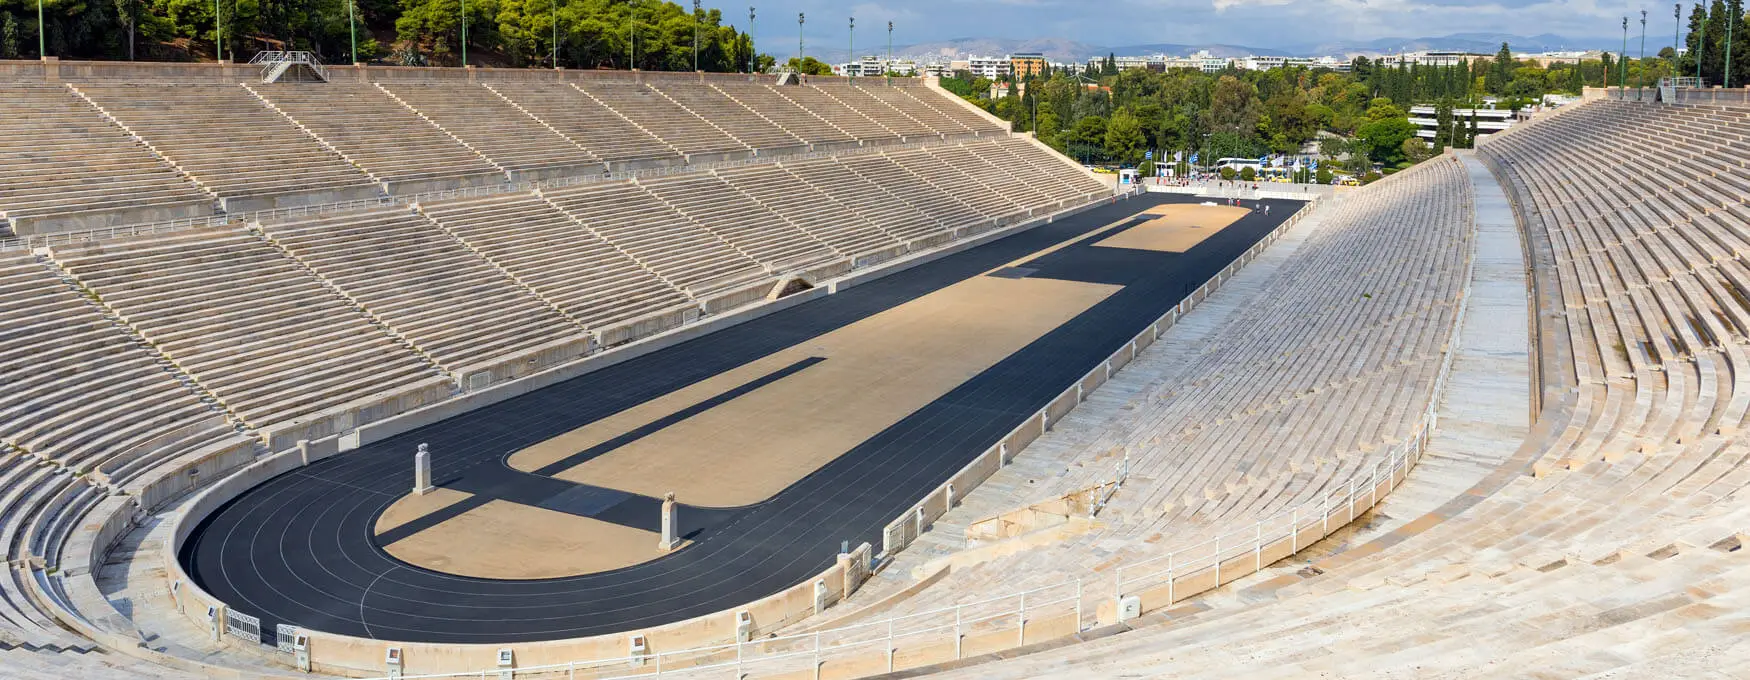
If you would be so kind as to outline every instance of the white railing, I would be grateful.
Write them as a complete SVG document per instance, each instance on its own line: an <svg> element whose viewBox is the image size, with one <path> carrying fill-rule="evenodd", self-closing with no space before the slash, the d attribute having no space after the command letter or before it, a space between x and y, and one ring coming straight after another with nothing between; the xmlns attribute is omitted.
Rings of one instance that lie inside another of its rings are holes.
<svg viewBox="0 0 1750 680"><path fill-rule="evenodd" d="M1078 578L1074 583L1049 586L973 602L827 630L679 650L584 661L516 667L515 676L558 675L610 680L734 671L723 675L742 679L774 674L793 675L812 667L814 676L854 659L878 673L899 670L899 655L939 646L942 656L962 657L970 650L989 646L988 640L1006 641L1005 648L1040 639L1028 632L1044 630L1044 624L1057 623L1060 629L1074 623L1078 632L1089 601ZM404 680L482 677L497 678L503 668L490 671L399 676Z"/></svg>
<svg viewBox="0 0 1750 680"><path fill-rule="evenodd" d="M1118 566L1114 575L1115 599L1119 600L1138 590L1162 587L1168 588L1168 603L1174 601L1172 589L1176 581L1210 570L1214 571L1216 584L1224 583L1219 572L1223 563L1251 554L1255 562L1253 571L1262 569L1264 548L1285 539L1290 541L1289 554L1298 553L1303 546L1298 536L1317 526L1319 539L1331 533L1330 519L1335 511L1346 518L1343 525L1356 518L1360 498L1367 497L1364 506L1371 507L1384 496L1377 491L1383 481L1388 495L1409 471L1424 452L1437 424L1439 399L1449 378L1457 348L1462 345L1462 331L1468 311L1475 261L1474 250L1467 260L1463 286L1449 337L1429 400L1411 439L1395 449L1390 457L1375 464L1362 487L1362 477L1352 477L1341 493L1327 494L1319 499L1259 521L1250 528L1218 535L1206 541L1160 556ZM1125 576L1140 568L1149 568L1143 575ZM1195 551L1207 551L1200 559Z"/></svg>

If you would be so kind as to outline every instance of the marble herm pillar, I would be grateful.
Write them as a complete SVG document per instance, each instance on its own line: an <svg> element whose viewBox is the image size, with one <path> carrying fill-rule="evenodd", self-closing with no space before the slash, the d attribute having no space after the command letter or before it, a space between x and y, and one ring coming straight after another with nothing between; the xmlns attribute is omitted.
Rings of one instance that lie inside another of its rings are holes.
<svg viewBox="0 0 1750 680"><path fill-rule="evenodd" d="M674 492L669 492L665 496L662 506L660 551L669 552L679 546L678 528L676 524L676 500Z"/></svg>

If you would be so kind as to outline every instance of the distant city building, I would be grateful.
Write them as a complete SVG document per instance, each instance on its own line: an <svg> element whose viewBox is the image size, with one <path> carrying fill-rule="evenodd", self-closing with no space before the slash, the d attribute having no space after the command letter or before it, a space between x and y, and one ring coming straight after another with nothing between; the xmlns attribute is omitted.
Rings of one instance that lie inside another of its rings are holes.
<svg viewBox="0 0 1750 680"><path fill-rule="evenodd" d="M1006 58L971 56L966 61L967 65L965 70L969 71L976 77L981 77L994 80L1008 77L1011 72L1011 62Z"/></svg>
<svg viewBox="0 0 1750 680"><path fill-rule="evenodd" d="M881 76L891 72L897 75L910 77L917 74L918 66L912 61L908 59L896 59L891 61L875 56L864 56L859 61L833 66L834 74L842 76L865 77L870 76Z"/></svg>
<svg viewBox="0 0 1750 680"><path fill-rule="evenodd" d="M1467 65L1473 60L1491 56L1464 52L1448 51L1418 51L1382 56L1377 61L1380 65L1390 67L1417 65L1424 66L1447 67L1461 65Z"/></svg>
<svg viewBox="0 0 1750 680"><path fill-rule="evenodd" d="M1330 56L1318 57L1253 56L1237 59L1216 56L1206 51L1200 51L1189 56L1181 57L1158 54L1146 56L1117 56L1113 58L1119 70L1142 69L1157 71L1169 71L1179 69L1193 69L1208 73L1216 73L1231 68L1259 71L1287 67L1322 68L1345 73L1352 69L1350 62ZM1087 62L1087 69L1098 71L1103 68L1107 57L1096 57Z"/></svg>
<svg viewBox="0 0 1750 680"><path fill-rule="evenodd" d="M1009 94L1010 82L993 82L989 88L988 99L995 100L1003 98ZM1027 82L1023 81L1013 81L1014 91L1017 96L1025 96Z"/></svg>
<svg viewBox="0 0 1750 680"><path fill-rule="evenodd" d="M1453 109L1453 121L1463 121L1467 126L1473 112L1478 119L1478 135L1488 135L1506 130L1514 124L1516 116L1512 111L1504 109L1482 108L1478 109ZM1439 132L1436 106L1415 106L1410 109L1409 120L1418 127L1417 137L1432 140Z"/></svg>
<svg viewBox="0 0 1750 680"><path fill-rule="evenodd" d="M1040 75L1045 71L1048 62L1042 53L1017 53L1009 55L1011 73L1018 78L1026 78Z"/></svg>
<svg viewBox="0 0 1750 680"><path fill-rule="evenodd" d="M1588 60L1599 61L1604 53L1600 51L1555 51L1532 54L1517 54L1513 56L1515 60L1534 63L1543 68L1547 68L1553 65L1572 65Z"/></svg>

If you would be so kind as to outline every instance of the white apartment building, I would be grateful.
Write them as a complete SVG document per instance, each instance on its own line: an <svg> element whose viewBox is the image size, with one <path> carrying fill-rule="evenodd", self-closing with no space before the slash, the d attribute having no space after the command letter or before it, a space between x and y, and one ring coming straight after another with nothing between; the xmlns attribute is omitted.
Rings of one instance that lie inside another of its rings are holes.
<svg viewBox="0 0 1750 680"><path fill-rule="evenodd" d="M994 80L1007 77L1011 72L1011 61L1005 57L994 57L970 56L967 60L966 70L970 71L975 77L982 77Z"/></svg>
<svg viewBox="0 0 1750 680"><path fill-rule="evenodd" d="M1468 64L1472 60L1489 56L1464 52L1448 51L1420 51L1381 56L1378 61L1379 65L1392 67L1410 65L1446 67Z"/></svg>
<svg viewBox="0 0 1750 680"><path fill-rule="evenodd" d="M1516 116L1512 111L1504 109L1481 108L1479 109L1453 109L1453 115L1455 120L1467 123L1474 113L1477 119L1479 135L1488 135L1503 131L1511 127L1515 122ZM1436 106L1413 106L1409 112L1409 120L1418 127L1417 137L1432 140L1439 131Z"/></svg>
<svg viewBox="0 0 1750 680"><path fill-rule="evenodd" d="M889 72L904 76L912 76L917 74L919 68L913 61L905 59L896 59L889 61L883 58L874 56L865 56L855 62L833 65L834 75L855 77L882 76Z"/></svg>

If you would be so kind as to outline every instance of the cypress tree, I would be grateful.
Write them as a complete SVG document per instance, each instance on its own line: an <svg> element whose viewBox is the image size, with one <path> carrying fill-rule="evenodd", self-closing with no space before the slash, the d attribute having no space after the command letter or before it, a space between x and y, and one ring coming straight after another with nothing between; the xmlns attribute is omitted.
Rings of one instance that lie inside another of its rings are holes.
<svg viewBox="0 0 1750 680"><path fill-rule="evenodd" d="M1711 5L1705 28L1701 59L1703 77L1707 85L1723 84L1724 66L1724 53L1726 42L1726 26L1727 4L1722 0L1714 0Z"/></svg>
<svg viewBox="0 0 1750 680"><path fill-rule="evenodd" d="M1697 76L1700 57L1705 53L1705 29L1708 17L1706 7L1698 1L1692 9L1688 24L1688 31L1685 41L1687 51L1682 60L1679 76Z"/></svg>

